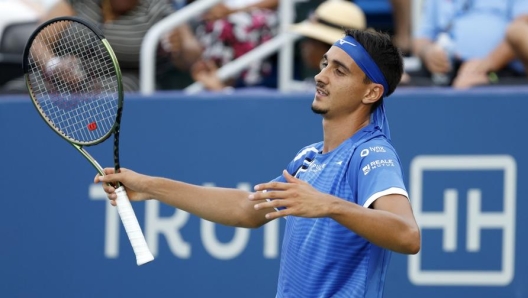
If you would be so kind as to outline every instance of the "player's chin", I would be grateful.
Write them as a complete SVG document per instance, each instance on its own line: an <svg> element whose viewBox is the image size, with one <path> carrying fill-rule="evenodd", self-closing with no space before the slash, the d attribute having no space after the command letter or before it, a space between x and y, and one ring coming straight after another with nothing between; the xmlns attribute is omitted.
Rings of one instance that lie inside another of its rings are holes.
<svg viewBox="0 0 528 298"><path fill-rule="evenodd" d="M311 107L312 111L316 114L324 115L325 114L328 112L328 109L325 108L320 105L315 101L314 102Z"/></svg>

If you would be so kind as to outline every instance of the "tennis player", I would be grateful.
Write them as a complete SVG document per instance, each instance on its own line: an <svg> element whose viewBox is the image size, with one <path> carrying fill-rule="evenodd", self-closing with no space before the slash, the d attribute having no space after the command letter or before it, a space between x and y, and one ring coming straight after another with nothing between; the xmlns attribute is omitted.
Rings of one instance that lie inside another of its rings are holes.
<svg viewBox="0 0 528 298"><path fill-rule="evenodd" d="M155 199L208 220L226 225L256 228L276 218L286 218L286 227L282 249L280 270L276 297L382 297L391 251L407 254L416 254L420 248L420 232L414 217L403 180L401 165L397 154L390 141L390 134L383 100L394 91L402 76L403 64L401 55L391 42L388 35L372 31L347 30L344 37L336 41L324 56L320 73L315 76L316 90L312 110L323 117L323 141L301 149L280 176L270 182L257 185L252 193L236 189L197 186L163 178L147 176L123 169L121 173L115 175L112 169L106 169L107 176L95 176L95 182L123 182L132 201ZM116 197L113 187L103 186L113 204Z"/></svg>

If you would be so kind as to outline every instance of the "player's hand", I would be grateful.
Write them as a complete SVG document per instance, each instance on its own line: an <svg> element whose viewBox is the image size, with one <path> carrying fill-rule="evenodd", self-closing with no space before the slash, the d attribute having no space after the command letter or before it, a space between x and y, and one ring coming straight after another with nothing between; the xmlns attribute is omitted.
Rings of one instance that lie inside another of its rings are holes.
<svg viewBox="0 0 528 298"><path fill-rule="evenodd" d="M302 217L315 218L328 216L329 212L329 207L332 200L338 199L328 194L321 193L309 184L294 177L284 170L283 175L288 183L274 182L264 183L255 186L256 192L250 195L249 199L254 201L271 199L267 202L262 202L255 205L255 209L259 210L267 208L286 208L281 210L272 212L266 214L266 219L273 219L290 215Z"/></svg>
<svg viewBox="0 0 528 298"><path fill-rule="evenodd" d="M149 176L142 175L130 170L122 168L120 169L120 173L115 173L114 168L104 168L105 175L103 176L97 174L94 179L94 183L103 183L103 188L111 202L112 206L116 206L116 202L117 196L115 192L115 188L111 185L119 182L125 187L128 197L131 201L143 201L151 198L147 191Z"/></svg>

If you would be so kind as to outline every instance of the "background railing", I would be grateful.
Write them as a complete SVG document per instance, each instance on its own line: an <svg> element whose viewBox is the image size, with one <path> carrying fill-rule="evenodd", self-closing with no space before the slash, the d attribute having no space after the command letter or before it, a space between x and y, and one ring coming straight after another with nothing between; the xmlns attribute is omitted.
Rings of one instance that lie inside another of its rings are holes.
<svg viewBox="0 0 528 298"><path fill-rule="evenodd" d="M295 0L281 0L279 6L280 32L278 36L254 49L246 54L220 68L218 72L219 79L224 80L236 75L247 67L253 61L266 58L279 50L279 68L278 72L279 86L280 90L285 91L295 84L291 82L293 75L293 42L299 37L294 34L288 32L288 28L293 22ZM141 50L140 73L140 90L143 95L147 95L152 94L155 90L155 70L156 48L161 38L172 29L182 24L199 15L209 8L221 1L219 0L200 0L192 3L177 11L152 27L147 34L144 39ZM187 92L192 93L202 90L203 86L199 83L194 83L186 89Z"/></svg>
<svg viewBox="0 0 528 298"><path fill-rule="evenodd" d="M299 83L293 79L293 44L300 36L289 32L288 28L293 22L295 15L295 0L281 0L279 7L280 30L277 36L235 60L225 65L218 70L217 75L221 80L225 80L236 75L245 69L252 61L263 59L279 51L278 70L278 89L283 92L298 90ZM151 95L156 89L155 75L155 68L156 50L161 38L172 29L198 16L222 0L198 0L184 7L153 26L146 35L142 44L140 56L140 90L143 95ZM422 0L412 0L413 27L418 23L420 8ZM419 61L413 57L404 59L406 70L419 68ZM184 89L189 93L194 93L203 89L202 85L197 82Z"/></svg>
<svg viewBox="0 0 528 298"><path fill-rule="evenodd" d="M147 33L144 38L142 43L140 55L140 87L141 93L145 95L152 94L155 90L155 64L157 47L162 37L172 29L181 25L187 22L191 19L201 14L214 5L220 2L222 0L199 0L187 5L154 25Z"/></svg>

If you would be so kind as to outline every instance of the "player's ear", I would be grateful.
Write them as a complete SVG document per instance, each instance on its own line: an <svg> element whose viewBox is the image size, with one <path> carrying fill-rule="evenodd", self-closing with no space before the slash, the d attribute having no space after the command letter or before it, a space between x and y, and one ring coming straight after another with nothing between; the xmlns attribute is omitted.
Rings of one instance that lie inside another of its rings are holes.
<svg viewBox="0 0 528 298"><path fill-rule="evenodd" d="M372 104L381 99L384 91L384 87L380 84L372 83L366 91L366 93L362 101L365 104Z"/></svg>

